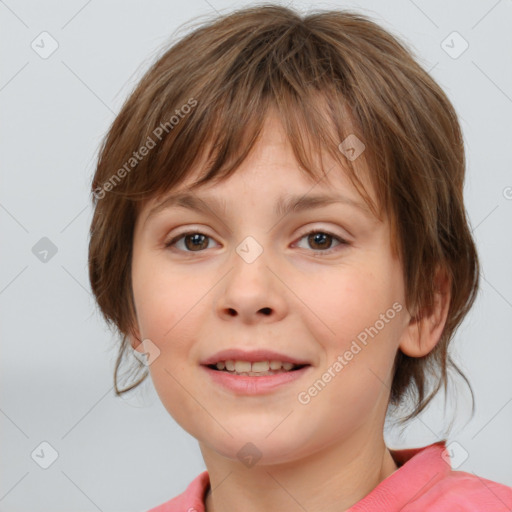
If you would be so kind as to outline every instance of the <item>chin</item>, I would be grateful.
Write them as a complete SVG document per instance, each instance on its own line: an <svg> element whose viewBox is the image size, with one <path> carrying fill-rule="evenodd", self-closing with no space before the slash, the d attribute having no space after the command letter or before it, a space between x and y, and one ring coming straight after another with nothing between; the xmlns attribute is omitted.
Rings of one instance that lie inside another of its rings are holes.
<svg viewBox="0 0 512 512"><path fill-rule="evenodd" d="M281 436L274 432L268 435L272 428L263 432L258 432L253 428L246 431L239 430L232 437L225 432L221 439L212 439L210 430L210 437L201 442L211 450L217 454L233 461L237 461L250 468L256 465L260 466L265 465L272 465L288 463L295 461L300 450L304 445L304 441L299 439L291 439L289 431L283 432Z"/></svg>

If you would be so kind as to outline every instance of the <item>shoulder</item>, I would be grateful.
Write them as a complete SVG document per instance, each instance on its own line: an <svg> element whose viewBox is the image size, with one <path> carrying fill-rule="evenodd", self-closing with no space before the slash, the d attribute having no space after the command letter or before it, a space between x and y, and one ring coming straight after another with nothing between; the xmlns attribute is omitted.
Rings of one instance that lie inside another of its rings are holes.
<svg viewBox="0 0 512 512"><path fill-rule="evenodd" d="M468 472L456 471L451 468L451 452L446 447L445 440L426 447L391 451L398 469L383 481L369 494L351 508L349 512L366 512L378 510L409 512L499 512L512 511L512 488Z"/></svg>
<svg viewBox="0 0 512 512"><path fill-rule="evenodd" d="M188 486L185 491L166 502L159 505L147 511L148 512L204 512L204 496L209 486L209 476L207 471L204 471L196 477L194 479Z"/></svg>
<svg viewBox="0 0 512 512"><path fill-rule="evenodd" d="M471 511L500 512L512 510L512 488L502 484L481 477L474 474L460 471L449 471L444 477L438 480L426 492L410 503L410 506L405 507L404 511L411 512L430 510L456 512Z"/></svg>

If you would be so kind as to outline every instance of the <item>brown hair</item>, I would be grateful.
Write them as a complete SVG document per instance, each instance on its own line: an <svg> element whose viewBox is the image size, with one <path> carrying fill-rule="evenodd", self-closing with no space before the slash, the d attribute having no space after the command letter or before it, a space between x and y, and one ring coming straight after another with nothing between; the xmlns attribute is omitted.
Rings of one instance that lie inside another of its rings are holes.
<svg viewBox="0 0 512 512"><path fill-rule="evenodd" d="M383 210L390 218L393 249L403 262L407 309L428 312L434 303L436 269L441 268L451 281L451 300L446 324L439 342L428 355L416 359L398 351L389 403L399 406L407 396L414 400L414 409L406 420L420 413L447 381L447 369L452 367L465 378L450 358L447 349L453 334L474 302L478 287L479 265L463 202L465 159L462 134L454 108L439 86L419 64L403 43L365 16L349 11L319 11L302 16L287 7L268 4L242 9L208 21L171 46L151 67L124 104L102 143L92 186L94 213L90 230L89 271L91 286L105 320L116 327L122 338L114 374L115 391L119 395L139 385L149 372L123 390L118 389L118 372L125 354L132 351L126 335L134 330L136 320L131 283L131 263L134 223L144 203L179 186L209 147L208 165L193 188L213 180L221 181L233 174L254 145L270 108L279 115L302 171L313 177L320 176L312 161L304 136L318 154L323 148L343 166L373 212L380 218ZM339 144L352 133L365 144L365 151L356 160L346 157ZM372 202L356 172L363 163L378 199L378 207ZM146 367L135 359L135 372ZM435 378L429 387L428 376Z"/></svg>

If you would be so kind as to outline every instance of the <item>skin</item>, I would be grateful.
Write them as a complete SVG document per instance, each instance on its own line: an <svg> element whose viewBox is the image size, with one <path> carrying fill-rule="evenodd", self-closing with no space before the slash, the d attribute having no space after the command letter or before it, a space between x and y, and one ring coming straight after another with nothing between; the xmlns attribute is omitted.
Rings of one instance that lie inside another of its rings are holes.
<svg viewBox="0 0 512 512"><path fill-rule="evenodd" d="M395 353L400 349L415 358L429 353L440 338L450 301L445 288L431 316L413 320L405 305L405 290L401 262L391 254L389 223L348 204L336 204L276 218L272 209L282 193L305 195L312 192L338 193L364 204L342 169L336 165L321 183L301 173L278 120L269 115L258 144L232 177L223 183L205 186L195 194L225 199L226 210L206 214L180 208L166 209L146 219L156 200L147 203L135 225L132 267L132 279L138 329L130 336L134 350L149 350L137 341L148 339L161 352L149 367L153 384L164 406L177 423L198 440L210 478L212 492L205 498L208 512L235 510L268 512L302 507L309 512L346 511L398 468L383 440L383 426L388 403ZM220 350L230 348L270 348L311 362L308 375L263 396L238 396L214 384L199 364L201 360ZM374 325L395 302L404 306L307 405L299 402L297 397L325 373L364 329ZM263 253L250 265L234 250L249 234L263 247ZM182 238L172 247L165 247L165 242L187 230L209 236L199 250ZM261 452L261 459L250 468L237 458L237 453L249 441ZM343 245L333 237L317 243L303 234L312 229L330 232L349 243ZM186 190L191 179L178 188Z"/></svg>

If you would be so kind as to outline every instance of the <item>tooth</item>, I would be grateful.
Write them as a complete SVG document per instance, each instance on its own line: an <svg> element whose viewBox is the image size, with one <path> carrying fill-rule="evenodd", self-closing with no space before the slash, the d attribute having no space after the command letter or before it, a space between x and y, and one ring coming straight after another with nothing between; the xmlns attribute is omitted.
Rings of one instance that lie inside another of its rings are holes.
<svg viewBox="0 0 512 512"><path fill-rule="evenodd" d="M256 362L252 363L252 372L261 372L268 371L270 366L268 361L263 361L259 362Z"/></svg>
<svg viewBox="0 0 512 512"><path fill-rule="evenodd" d="M251 370L251 363L247 361L235 361L234 366L235 371L238 373L246 372L250 372Z"/></svg>
<svg viewBox="0 0 512 512"><path fill-rule="evenodd" d="M225 370L239 374L262 375L272 375L268 372L284 370L285 371L290 371L295 366L293 363L277 361L278 360L268 361L259 361L252 363L248 361L234 360L229 360L225 361L219 361L216 365L217 370Z"/></svg>

